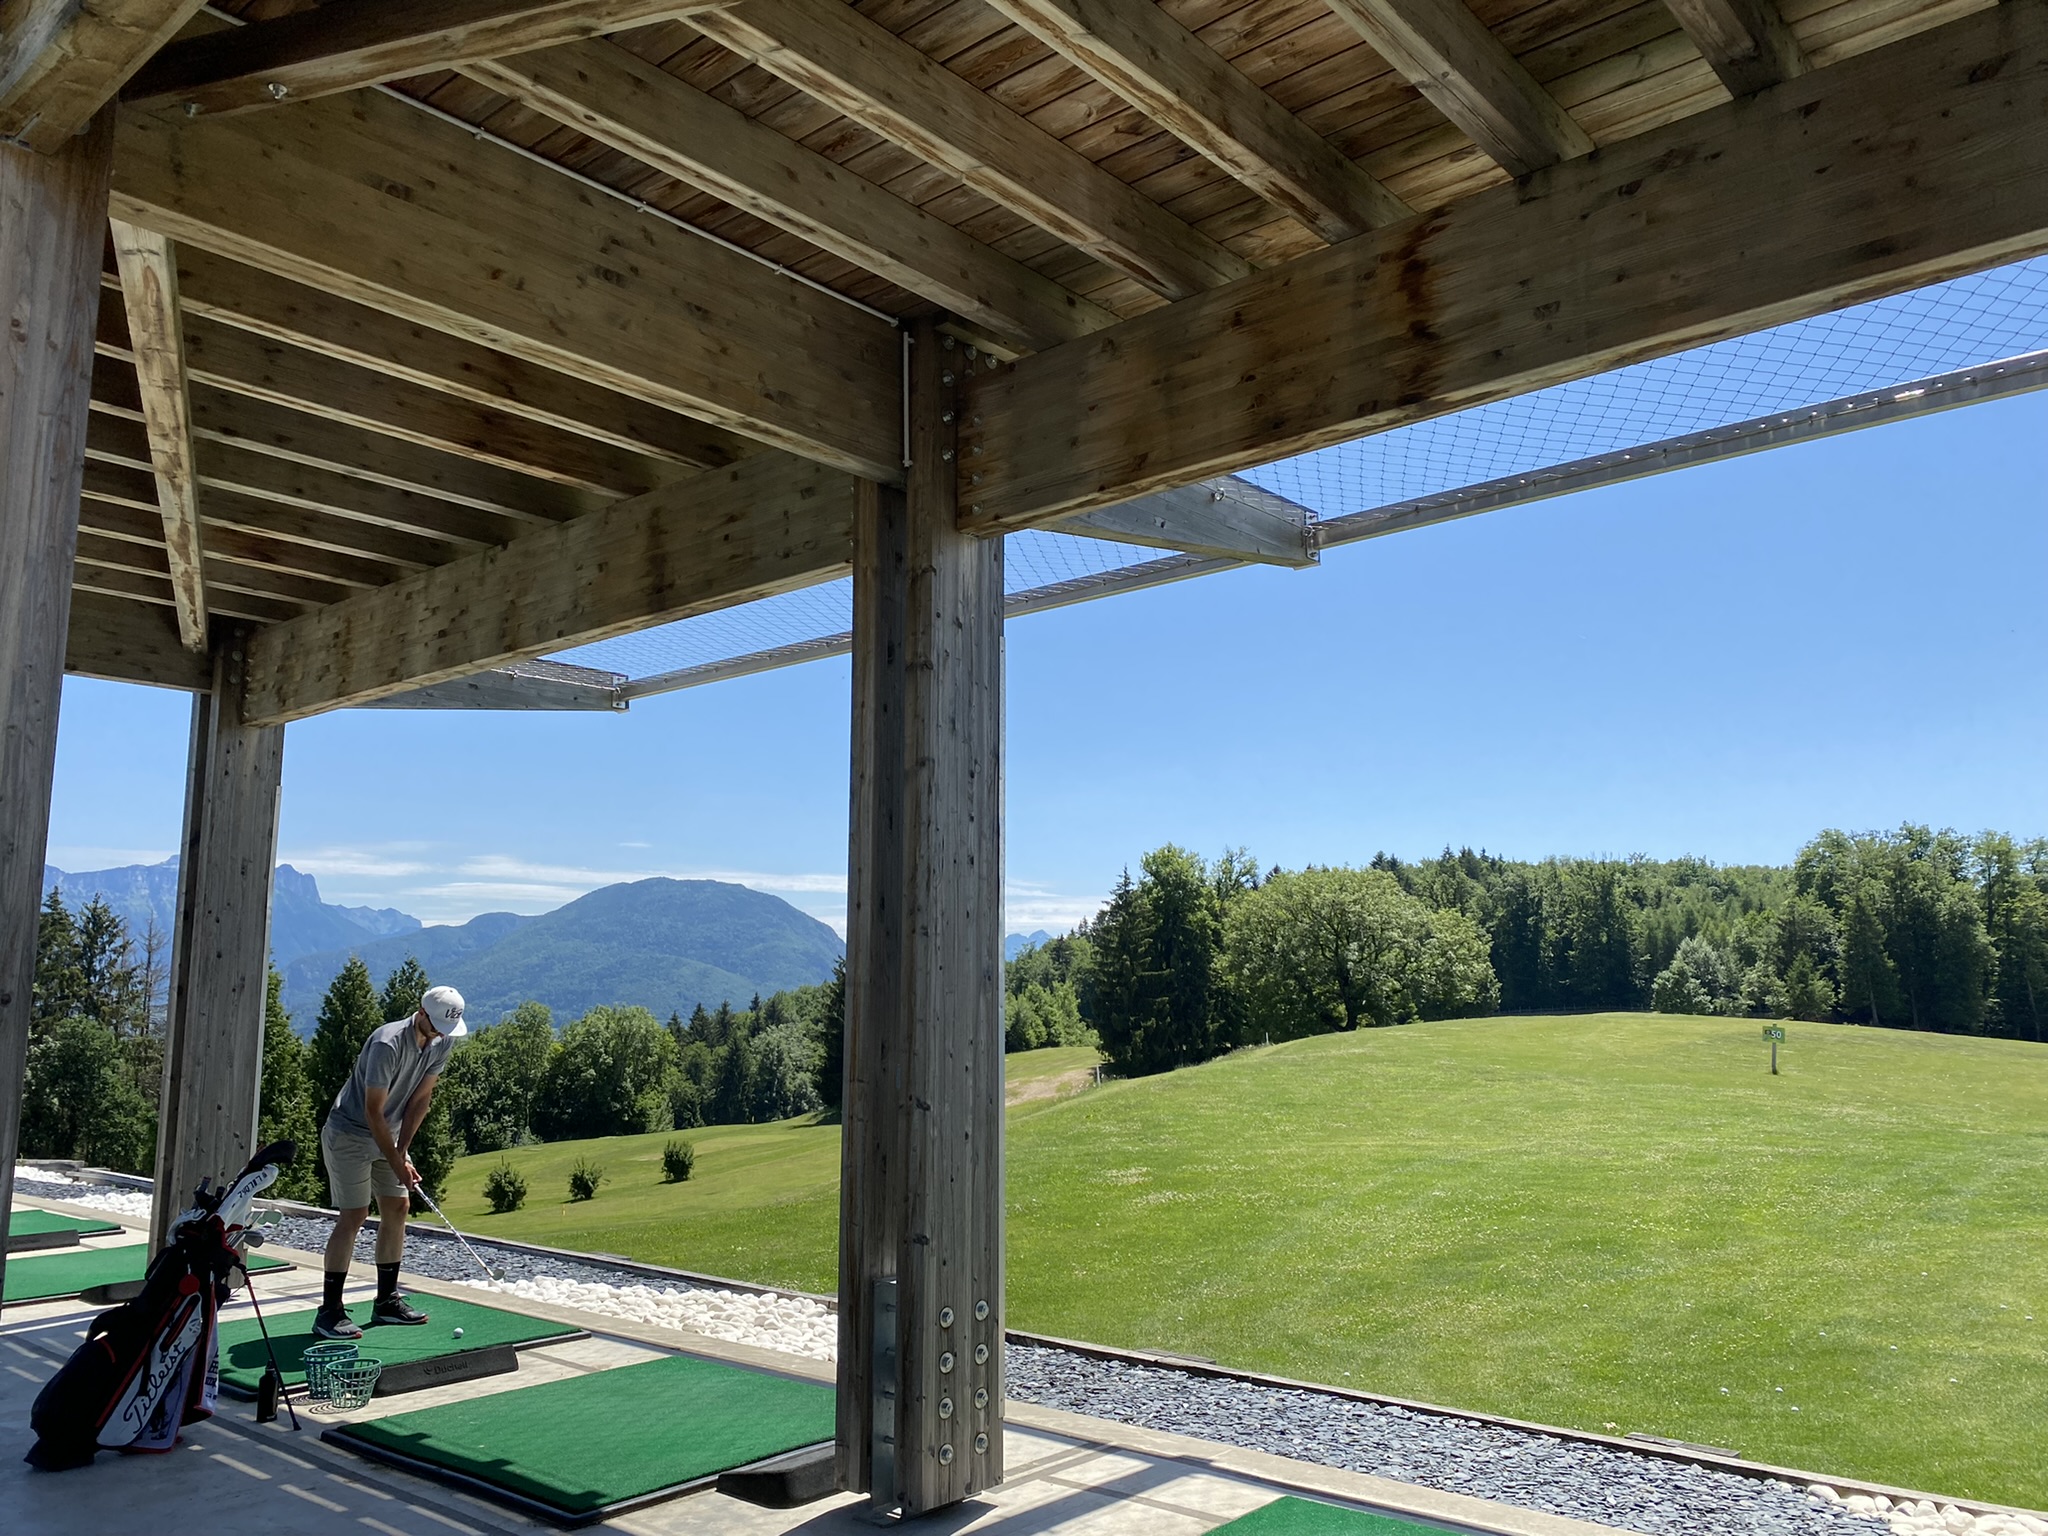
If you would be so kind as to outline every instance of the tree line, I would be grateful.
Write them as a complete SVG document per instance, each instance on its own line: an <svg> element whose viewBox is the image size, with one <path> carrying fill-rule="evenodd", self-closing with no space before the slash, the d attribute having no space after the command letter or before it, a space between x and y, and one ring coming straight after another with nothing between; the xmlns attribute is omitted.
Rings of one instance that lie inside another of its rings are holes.
<svg viewBox="0 0 2048 1536"><path fill-rule="evenodd" d="M1465 848L1416 863L1379 853L1366 868L1271 869L1264 876L1242 851L1209 862L1169 844L1143 856L1135 882L1126 871L1105 907L1063 940L1075 1008L1117 1071L1154 1072L1260 1040L1477 1013L1636 1010L1779 1017L2048 1040L2048 840L2021 841L1994 831L1971 837L1909 824L1894 832L1821 832L1786 866L1720 866L1698 858L1515 861Z"/></svg>
<svg viewBox="0 0 2048 1536"><path fill-rule="evenodd" d="M415 1138L410 1153L427 1191L438 1198L457 1156L531 1143L784 1119L838 1105L844 1022L843 968L827 982L755 997L744 1011L726 1002L662 1021L643 1006L598 1006L557 1030L550 1008L528 1000L496 1024L474 1029L450 1055L430 1112ZM311 1036L301 1043L279 1004L281 980L272 972L265 1046L261 1133L301 1141L301 1157L279 1182L286 1196L316 1200L325 1186L317 1149L318 1130L372 1030L413 1013L431 980L411 956L377 988L365 963L351 956L328 986Z"/></svg>

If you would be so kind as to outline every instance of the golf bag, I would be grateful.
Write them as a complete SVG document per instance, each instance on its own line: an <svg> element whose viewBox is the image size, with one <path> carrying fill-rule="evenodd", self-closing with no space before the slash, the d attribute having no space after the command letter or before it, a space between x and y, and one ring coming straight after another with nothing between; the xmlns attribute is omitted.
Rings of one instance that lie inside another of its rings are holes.
<svg viewBox="0 0 2048 1536"><path fill-rule="evenodd" d="M31 1410L31 1427L38 1438L25 1459L37 1468L56 1470L88 1464L99 1449L160 1453L173 1447L181 1427L212 1415L218 1386L216 1327L218 1309L229 1293L229 1278L240 1266L256 1195L269 1186L296 1152L292 1142L277 1142L260 1149L231 1185L212 1190L203 1180L192 1206L173 1223L164 1248L149 1262L139 1296L96 1317L80 1347L40 1392Z"/></svg>

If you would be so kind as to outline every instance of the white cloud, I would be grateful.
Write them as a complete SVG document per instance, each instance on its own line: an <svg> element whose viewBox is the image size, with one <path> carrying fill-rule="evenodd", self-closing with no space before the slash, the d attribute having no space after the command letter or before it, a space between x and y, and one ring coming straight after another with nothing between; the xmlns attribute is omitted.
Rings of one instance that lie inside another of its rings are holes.
<svg viewBox="0 0 2048 1536"><path fill-rule="evenodd" d="M1005 893L1005 929L1007 933L1027 933L1042 929L1057 933L1069 930L1085 918L1092 918L1101 907L1103 899L1100 895L1083 896L1053 891L1044 886L1013 880L1007 885Z"/></svg>

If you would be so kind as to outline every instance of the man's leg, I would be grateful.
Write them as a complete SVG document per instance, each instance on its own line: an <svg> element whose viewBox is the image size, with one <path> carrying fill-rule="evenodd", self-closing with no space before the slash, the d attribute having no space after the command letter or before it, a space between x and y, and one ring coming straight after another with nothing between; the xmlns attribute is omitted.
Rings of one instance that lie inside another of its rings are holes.
<svg viewBox="0 0 2048 1536"><path fill-rule="evenodd" d="M403 1254L405 1225L409 1211L409 1196L391 1195L379 1190L377 1198L379 1221L376 1243L377 1297L372 1317L377 1324L413 1324L427 1322L427 1315L412 1307L398 1292L398 1279Z"/></svg>
<svg viewBox="0 0 2048 1536"><path fill-rule="evenodd" d="M364 1205L340 1210L325 1249L325 1269L322 1304L315 1321L315 1332L326 1337L359 1337L359 1331L347 1316L343 1302L343 1291L357 1236L368 1214L368 1207Z"/></svg>

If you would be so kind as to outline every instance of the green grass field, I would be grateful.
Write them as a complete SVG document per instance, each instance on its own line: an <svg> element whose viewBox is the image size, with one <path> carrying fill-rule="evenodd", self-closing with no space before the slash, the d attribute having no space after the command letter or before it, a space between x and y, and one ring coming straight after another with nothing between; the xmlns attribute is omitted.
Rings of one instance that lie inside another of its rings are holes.
<svg viewBox="0 0 2048 1536"><path fill-rule="evenodd" d="M1588 1429L1638 1430L1732 1447L1755 1459L2037 1507L2048 1504L2048 1115L2048 1047L1795 1023L1774 1080L1756 1022L1643 1015L1453 1021L1327 1037L1249 1052L1162 1077L1034 1098L1024 1084L1071 1078L1087 1057L1052 1051L1011 1058L1009 1303L1012 1326L1119 1345L1174 1349L1235 1365ZM824 1291L833 1284L837 1130L797 1122L696 1132L699 1176L683 1187L659 1184L662 1134L513 1152L535 1189L526 1211L490 1217L480 1192L491 1158L465 1159L452 1179L450 1209L478 1230ZM613 1177L594 1203L563 1206L569 1165L587 1152Z"/></svg>

